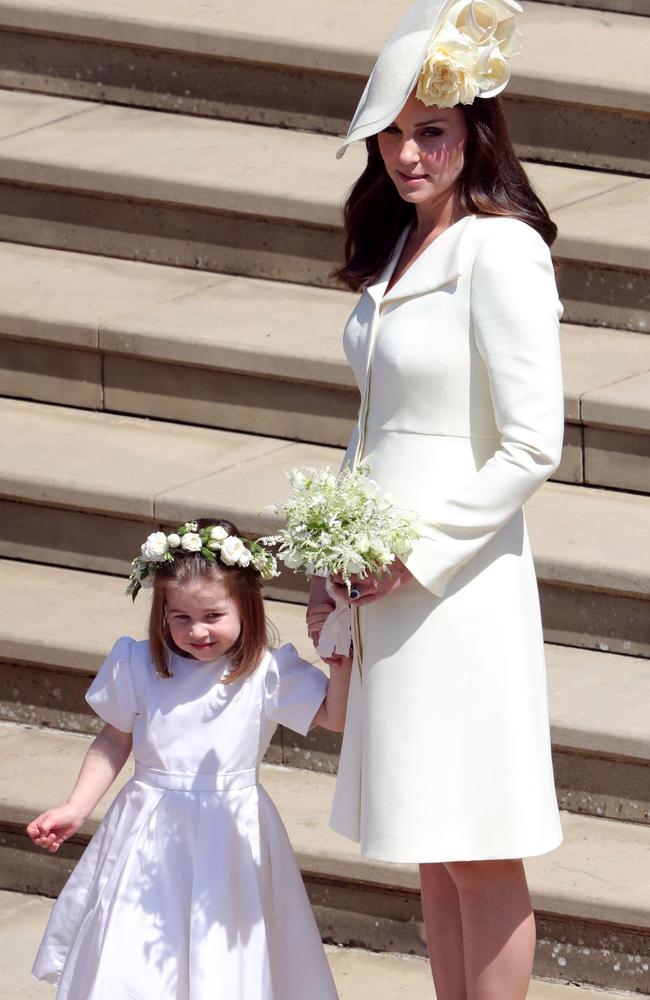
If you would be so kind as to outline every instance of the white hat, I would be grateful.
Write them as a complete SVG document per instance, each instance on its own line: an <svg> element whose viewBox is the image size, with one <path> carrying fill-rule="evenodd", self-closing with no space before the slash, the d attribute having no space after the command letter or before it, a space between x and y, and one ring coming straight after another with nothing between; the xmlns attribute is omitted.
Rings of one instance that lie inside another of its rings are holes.
<svg viewBox="0 0 650 1000"><path fill-rule="evenodd" d="M459 103L471 104L475 97L492 97L504 90L510 75L508 57L518 53L519 32L515 29L514 15L523 11L516 0L415 0L393 30L371 73L343 144L337 152L337 158L341 157L350 143L380 132L394 121L417 85L417 96L425 104L451 108Z"/></svg>

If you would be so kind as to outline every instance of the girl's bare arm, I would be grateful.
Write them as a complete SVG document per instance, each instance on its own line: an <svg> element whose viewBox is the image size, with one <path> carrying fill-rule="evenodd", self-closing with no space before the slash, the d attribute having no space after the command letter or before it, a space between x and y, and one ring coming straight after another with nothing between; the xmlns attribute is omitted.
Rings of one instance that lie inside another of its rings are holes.
<svg viewBox="0 0 650 1000"><path fill-rule="evenodd" d="M346 714L348 693L352 666L351 657L341 658L336 665L330 664L330 678L325 698L314 718L311 726L319 726L337 732L343 732Z"/></svg>
<svg viewBox="0 0 650 1000"><path fill-rule="evenodd" d="M27 833L36 845L55 852L65 840L74 834L88 817L123 767L131 751L133 734L122 732L107 723L87 751L76 783L66 803L45 812L33 820L27 827Z"/></svg>

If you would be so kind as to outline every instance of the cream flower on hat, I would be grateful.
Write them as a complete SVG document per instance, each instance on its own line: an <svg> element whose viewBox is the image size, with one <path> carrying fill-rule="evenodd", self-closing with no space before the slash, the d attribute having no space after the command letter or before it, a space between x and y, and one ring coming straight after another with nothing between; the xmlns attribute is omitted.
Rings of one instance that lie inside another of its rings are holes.
<svg viewBox="0 0 650 1000"><path fill-rule="evenodd" d="M471 40L447 22L443 27L435 42L428 51L416 90L416 97L426 105L435 105L441 108L448 108L460 104L471 104L479 92L479 83L476 72L476 54L475 47Z"/></svg>

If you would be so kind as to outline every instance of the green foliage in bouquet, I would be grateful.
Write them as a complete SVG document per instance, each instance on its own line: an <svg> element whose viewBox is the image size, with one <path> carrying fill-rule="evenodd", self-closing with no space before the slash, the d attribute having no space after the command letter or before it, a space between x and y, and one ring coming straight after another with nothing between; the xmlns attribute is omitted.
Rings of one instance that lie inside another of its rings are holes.
<svg viewBox="0 0 650 1000"><path fill-rule="evenodd" d="M289 500L272 506L270 510L284 517L285 525L278 533L259 539L263 544L278 545L277 558L294 571L303 570L308 575L326 576L340 574L350 589L352 576L382 575L396 558L406 559L418 535L413 519L395 507L393 503L369 477L369 465L362 464L355 469L345 468L338 476L329 469L297 468L288 473L294 492Z"/></svg>

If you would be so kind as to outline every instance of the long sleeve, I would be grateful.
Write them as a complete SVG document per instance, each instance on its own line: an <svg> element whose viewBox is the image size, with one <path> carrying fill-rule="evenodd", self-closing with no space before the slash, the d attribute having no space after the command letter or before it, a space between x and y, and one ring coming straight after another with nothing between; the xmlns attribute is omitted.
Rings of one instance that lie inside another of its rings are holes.
<svg viewBox="0 0 650 1000"><path fill-rule="evenodd" d="M420 524L420 537L406 563L413 576L435 595L442 596L456 572L494 537L557 467L561 457L564 429L562 380L558 322L561 314L549 250L535 230L516 220L499 219L477 250L471 281L470 304L472 328L476 347L486 367L496 425L501 439L497 450L456 495L450 496L427 513L427 519Z"/></svg>

